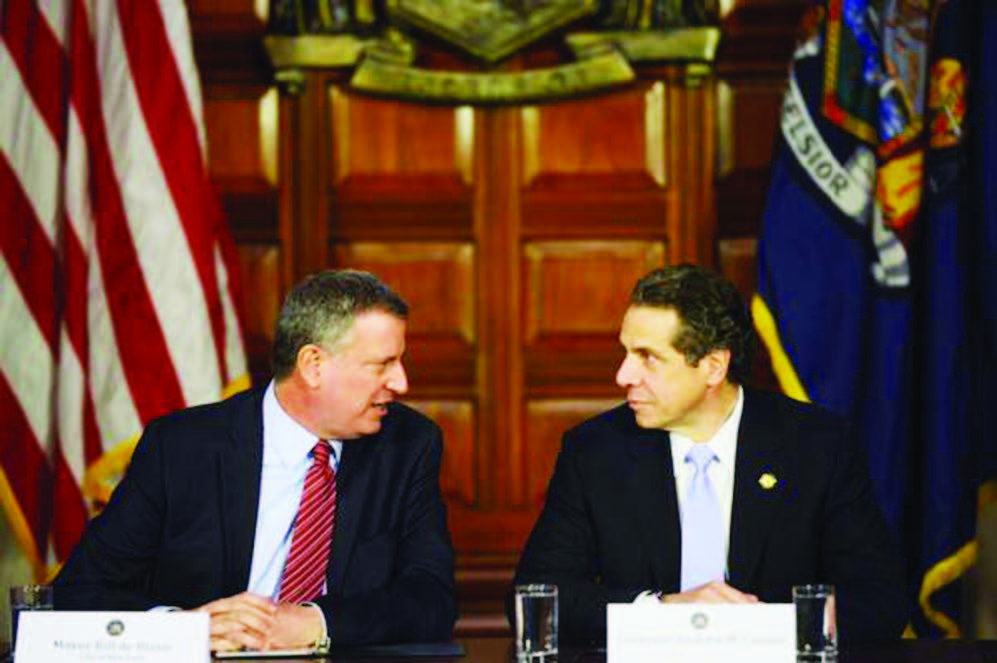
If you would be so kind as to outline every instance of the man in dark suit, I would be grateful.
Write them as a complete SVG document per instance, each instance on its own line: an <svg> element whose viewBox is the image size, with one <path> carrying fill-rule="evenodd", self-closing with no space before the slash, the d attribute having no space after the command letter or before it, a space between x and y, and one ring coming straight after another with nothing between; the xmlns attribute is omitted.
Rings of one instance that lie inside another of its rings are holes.
<svg viewBox="0 0 997 663"><path fill-rule="evenodd" d="M683 264L654 271L636 283L619 337L626 353L615 380L627 393L627 403L589 420L566 433L541 514L527 542L514 578L516 583L551 582L559 587L561 636L568 641L605 641L607 603L645 600L672 602L789 602L794 584L825 583L836 585L838 626L843 643L899 638L907 619L902 565L874 496L865 457L839 418L816 407L742 386L749 370L753 336L750 316L735 286L703 268Z"/></svg>
<svg viewBox="0 0 997 663"><path fill-rule="evenodd" d="M179 411L150 423L143 435L126 474L104 511L94 520L56 580L56 609L195 609L210 613L213 650L299 647L329 640L339 644L450 639L456 615L453 593L453 554L438 482L442 448L440 428L420 414L393 400L408 389L402 361L407 304L372 275L353 271L329 271L307 278L287 296L278 321L273 352L274 382L219 403Z"/></svg>

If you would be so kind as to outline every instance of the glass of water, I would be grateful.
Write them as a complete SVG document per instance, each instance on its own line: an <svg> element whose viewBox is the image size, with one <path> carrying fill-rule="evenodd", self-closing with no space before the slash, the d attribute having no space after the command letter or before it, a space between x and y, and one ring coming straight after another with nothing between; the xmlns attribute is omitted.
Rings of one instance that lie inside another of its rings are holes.
<svg viewBox="0 0 997 663"><path fill-rule="evenodd" d="M47 585L16 585L10 587L9 600L11 619L11 652L15 647L20 613L24 611L53 610L53 596L52 587Z"/></svg>
<svg viewBox="0 0 997 663"><path fill-rule="evenodd" d="M558 652L558 591L556 585L544 584L531 584L515 586L516 647L517 657L521 661L537 659L541 660L549 656L556 656Z"/></svg>
<svg viewBox="0 0 997 663"><path fill-rule="evenodd" d="M821 663L837 661L838 649L835 603L835 593L833 585L816 584L795 586L793 590L793 600L796 608L797 626L797 660L802 663L807 662Z"/></svg>

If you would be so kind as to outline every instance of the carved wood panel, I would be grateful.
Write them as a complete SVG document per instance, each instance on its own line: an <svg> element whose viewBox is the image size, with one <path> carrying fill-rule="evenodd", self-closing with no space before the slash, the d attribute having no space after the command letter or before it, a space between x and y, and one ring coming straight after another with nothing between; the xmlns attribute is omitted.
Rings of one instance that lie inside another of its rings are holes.
<svg viewBox="0 0 997 663"><path fill-rule="evenodd" d="M470 239L472 235L472 197L475 117L470 107L426 107L415 104L368 98L346 91L338 84L328 88L329 166L327 173L329 236L334 239Z"/></svg>
<svg viewBox="0 0 997 663"><path fill-rule="evenodd" d="M565 431L589 418L618 405L620 399L539 399L529 401L527 408L526 446L529 450L527 469L528 482L530 487L530 503L537 509L542 505L560 447L561 436Z"/></svg>
<svg viewBox="0 0 997 663"><path fill-rule="evenodd" d="M757 235L768 182L772 151L777 137L779 113L784 91L783 82L759 77L746 77L722 81L718 87L718 208L724 236L742 236Z"/></svg>
<svg viewBox="0 0 997 663"><path fill-rule="evenodd" d="M584 394L611 395L617 392L612 379L621 356L617 338L619 327L633 284L646 272L665 263L665 243L661 240L599 239L526 242L524 249L523 302L524 320L524 375L526 392L529 397L547 397Z"/></svg>
<svg viewBox="0 0 997 663"><path fill-rule="evenodd" d="M403 296L411 307L407 328L407 349L406 360L412 393L416 396L447 394L471 398L474 392L476 326L474 247L468 242L353 242L336 244L333 249L330 264L368 270L376 274Z"/></svg>
<svg viewBox="0 0 997 663"><path fill-rule="evenodd" d="M476 331L474 301L475 288L474 269L474 248L470 243L418 242L355 242L336 245L334 252L334 262L372 271L378 274L385 282L403 292L412 309L408 323L408 333L412 336L435 336L462 342L469 345L475 342Z"/></svg>
<svg viewBox="0 0 997 663"><path fill-rule="evenodd" d="M529 242L524 245L525 269L524 281L525 341L527 346L553 341L560 337L601 335L615 338L630 290L637 279L649 270L664 263L664 246L662 242L625 240L612 241L592 240Z"/></svg>
<svg viewBox="0 0 997 663"><path fill-rule="evenodd" d="M428 400L406 399L407 403L419 410L432 419L440 426L445 440L443 461L440 482L444 497L449 504L459 504L465 507L472 507L476 504L478 480L476 466L476 451L474 443L475 418L474 413L474 404L468 400Z"/></svg>
<svg viewBox="0 0 997 663"><path fill-rule="evenodd" d="M382 185L390 186L391 181L438 178L438 182L471 183L471 151L473 144L473 110L469 107L431 107L372 99L348 93L339 88L331 88L335 168L329 170L334 179L333 185L348 185L351 177L374 185L370 180L382 179Z"/></svg>
<svg viewBox="0 0 997 663"><path fill-rule="evenodd" d="M554 188L587 189L591 187L643 189L665 186L664 139L664 86L658 82L592 99L567 101L554 105L525 107L522 111L524 154L523 176L525 185L534 189Z"/></svg>

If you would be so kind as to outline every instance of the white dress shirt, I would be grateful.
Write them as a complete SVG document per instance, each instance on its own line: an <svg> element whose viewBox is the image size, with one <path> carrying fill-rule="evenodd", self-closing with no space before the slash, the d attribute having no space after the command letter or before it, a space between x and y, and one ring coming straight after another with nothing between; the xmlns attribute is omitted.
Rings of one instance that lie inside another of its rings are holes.
<svg viewBox="0 0 997 663"><path fill-rule="evenodd" d="M298 509L307 472L312 462L309 455L318 440L315 435L296 422L285 412L276 398L274 382L270 382L263 399L263 455L260 494L250 576L248 588L250 592L277 600L281 576L291 545L292 525ZM343 443L338 440L329 440L332 448L329 462L334 471L338 469Z"/></svg>

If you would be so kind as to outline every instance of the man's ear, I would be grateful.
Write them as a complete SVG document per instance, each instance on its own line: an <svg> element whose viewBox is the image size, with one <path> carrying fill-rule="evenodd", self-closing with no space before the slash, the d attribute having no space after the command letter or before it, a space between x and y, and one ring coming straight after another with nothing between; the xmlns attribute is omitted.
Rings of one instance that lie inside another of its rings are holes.
<svg viewBox="0 0 997 663"><path fill-rule="evenodd" d="M707 354L701 361L705 363L705 367L707 371L707 385L713 387L721 385L727 378L731 357L731 353L729 349L716 349Z"/></svg>
<svg viewBox="0 0 997 663"><path fill-rule="evenodd" d="M306 385L313 388L318 387L321 382L323 351L320 347L314 344L306 344L299 349L296 362L296 370Z"/></svg>

